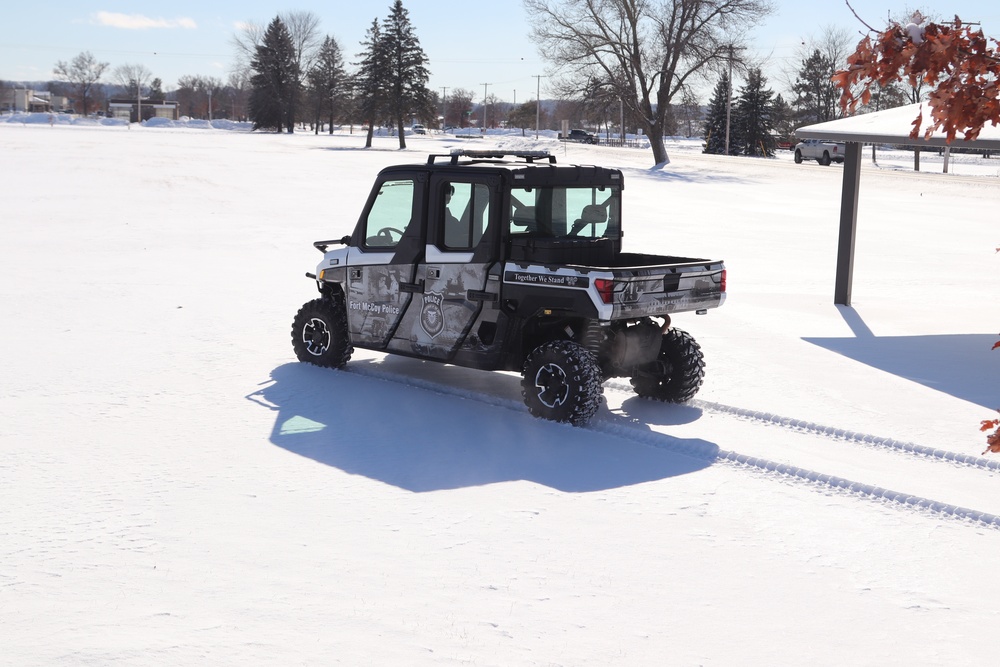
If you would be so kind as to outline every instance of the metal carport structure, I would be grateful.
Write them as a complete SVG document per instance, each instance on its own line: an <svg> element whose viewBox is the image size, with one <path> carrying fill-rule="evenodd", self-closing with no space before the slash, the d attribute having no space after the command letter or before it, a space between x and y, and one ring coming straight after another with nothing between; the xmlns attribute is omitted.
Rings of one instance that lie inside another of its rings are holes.
<svg viewBox="0 0 1000 667"><path fill-rule="evenodd" d="M835 304L850 306L851 301L861 168L862 147L865 143L915 146L930 148L956 147L1000 151L1000 126L986 125L975 140L964 141L960 133L951 144L947 144L944 133L936 132L928 139L923 139L923 128L917 139L911 139L909 135L913 122L923 109L923 127L931 121L929 107L925 104L915 104L802 127L795 132L798 139L815 139L844 143L846 147L842 191L835 294Z"/></svg>

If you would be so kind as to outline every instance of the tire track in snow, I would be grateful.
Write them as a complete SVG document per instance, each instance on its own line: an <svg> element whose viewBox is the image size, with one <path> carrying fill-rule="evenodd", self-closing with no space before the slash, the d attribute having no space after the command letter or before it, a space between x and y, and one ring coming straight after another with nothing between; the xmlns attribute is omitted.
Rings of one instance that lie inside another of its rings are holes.
<svg viewBox="0 0 1000 667"><path fill-rule="evenodd" d="M691 407L699 408L708 413L731 415L746 421L755 422L799 432L876 448L887 449L923 458L994 471L1000 471L1000 461L979 456L960 453L855 431L813 423L805 420L695 399L686 404ZM619 382L611 381L605 384L606 389L635 396L630 386Z"/></svg>
<svg viewBox="0 0 1000 667"><path fill-rule="evenodd" d="M605 421L594 421L587 428L669 451L711 461L721 461L737 467L750 468L778 477L826 487L849 495L883 501L908 507L927 510L937 514L972 522L1000 530L1000 516L870 484L856 481L762 458L725 450L709 444L700 445L676 439L671 436L651 431L645 431Z"/></svg>
<svg viewBox="0 0 1000 667"><path fill-rule="evenodd" d="M843 494L930 512L939 515L995 529L1000 529L1000 515L993 514L845 478L723 449L711 443L695 443L665 434L629 426L620 421L597 418L584 427L565 426L568 428L580 428L629 440L647 446L711 462L723 462L736 468L749 469L785 480L801 482L824 487ZM446 396L462 398L524 413L524 406L520 401L387 371L351 365L341 371L430 391ZM737 414L755 415L750 411L695 400L694 405L703 409L719 408L719 412L733 411ZM795 421L812 427L800 429L809 434L836 437L828 434L843 431ZM913 444L911 449L897 448L902 451L919 453L923 451L949 453ZM770 424L773 419L754 418ZM852 434L869 439L875 437L862 434ZM782 418L775 417L773 423L781 423ZM610 382L605 388L615 389Z"/></svg>

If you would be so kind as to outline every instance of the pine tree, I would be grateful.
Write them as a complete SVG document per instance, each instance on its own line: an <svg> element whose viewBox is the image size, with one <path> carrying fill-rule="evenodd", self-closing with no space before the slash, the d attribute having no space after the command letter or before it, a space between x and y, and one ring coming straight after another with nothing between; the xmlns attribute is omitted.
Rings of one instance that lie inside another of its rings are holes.
<svg viewBox="0 0 1000 667"><path fill-rule="evenodd" d="M715 154L725 154L727 98L729 91L729 81L728 74L723 72L710 100L704 128L705 140L705 148L703 152ZM731 153L733 145L730 141Z"/></svg>
<svg viewBox="0 0 1000 667"><path fill-rule="evenodd" d="M337 113L341 109L347 86L347 77L339 44L333 37L327 36L321 46L315 64L308 74L309 90L313 105L316 135L320 130L320 121L325 109L328 113L329 133L333 134L333 126Z"/></svg>
<svg viewBox="0 0 1000 667"><path fill-rule="evenodd" d="M149 99L161 101L164 99L164 93L162 89L162 81L159 77L152 79L149 89Z"/></svg>
<svg viewBox="0 0 1000 667"><path fill-rule="evenodd" d="M791 107L779 93L773 102L771 110L772 124L777 136L784 141L793 141L795 125L794 118L794 113Z"/></svg>
<svg viewBox="0 0 1000 667"><path fill-rule="evenodd" d="M737 130L735 143L731 138L731 146L735 148L739 154L754 156L773 157L775 145L773 134L772 101L773 91L766 88L766 81L759 68L749 70L746 84L742 88L734 109L735 123Z"/></svg>
<svg viewBox="0 0 1000 667"><path fill-rule="evenodd" d="M836 103L839 98L839 90L831 79L836 70L835 64L817 49L804 61L792 90L798 96L794 103L802 121L809 123L817 123L832 120L836 117Z"/></svg>
<svg viewBox="0 0 1000 667"><path fill-rule="evenodd" d="M275 129L280 133L284 127L289 133L294 132L294 111L298 90L299 75L295 58L295 51L289 32L280 18L275 17L268 26L261 42L255 49L255 56L250 64L255 73L250 80L252 88L249 103L249 115L255 129Z"/></svg>
<svg viewBox="0 0 1000 667"><path fill-rule="evenodd" d="M403 7L402 0L394 0L389 17L382 23L388 69L388 116L395 122L398 132L400 148L405 148L404 122L414 116L422 120L429 120L434 114L433 104L427 85L429 74L427 67L427 57L421 47L408 16L408 11Z"/></svg>
<svg viewBox="0 0 1000 667"><path fill-rule="evenodd" d="M374 19L366 34L366 38L361 44L367 48L358 56L362 60L355 64L358 68L352 80L355 98L363 121L368 125L366 147L371 147L376 123L381 124L388 116L387 112L389 91L387 85L387 75L388 69L384 38L378 20Z"/></svg>

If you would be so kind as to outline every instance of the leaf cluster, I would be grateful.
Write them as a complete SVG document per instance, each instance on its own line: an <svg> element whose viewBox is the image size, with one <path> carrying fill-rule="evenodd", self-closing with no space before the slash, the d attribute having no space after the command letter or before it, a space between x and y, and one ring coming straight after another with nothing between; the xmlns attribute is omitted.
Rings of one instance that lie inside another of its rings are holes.
<svg viewBox="0 0 1000 667"><path fill-rule="evenodd" d="M883 31L865 36L847 60L847 68L835 73L831 80L841 89L840 106L845 112L852 113L859 104L868 104L874 85L885 86L893 82L904 80L914 87L925 83L932 89L928 98L931 118L925 127L922 111L914 121L909 138L917 138L923 128L924 137L928 138L937 130L943 131L949 144L960 131L966 140L974 140L987 123L997 125L1000 120L1000 59L997 54L998 40L985 38L982 33L956 17L950 24L929 23L925 25L892 23ZM854 92L854 86L858 86L860 94Z"/></svg>

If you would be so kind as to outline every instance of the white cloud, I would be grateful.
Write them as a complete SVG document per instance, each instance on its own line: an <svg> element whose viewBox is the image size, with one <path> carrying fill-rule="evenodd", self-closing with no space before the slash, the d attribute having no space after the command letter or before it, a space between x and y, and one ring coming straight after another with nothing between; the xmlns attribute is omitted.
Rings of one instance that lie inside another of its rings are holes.
<svg viewBox="0 0 1000 667"><path fill-rule="evenodd" d="M152 18L137 14L125 14L103 11L99 11L94 16L92 22L98 25L131 30L139 30L155 28L165 28L170 29L174 28L193 29L197 28L195 21L185 17L174 19Z"/></svg>

